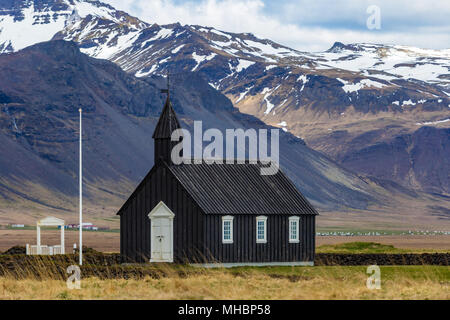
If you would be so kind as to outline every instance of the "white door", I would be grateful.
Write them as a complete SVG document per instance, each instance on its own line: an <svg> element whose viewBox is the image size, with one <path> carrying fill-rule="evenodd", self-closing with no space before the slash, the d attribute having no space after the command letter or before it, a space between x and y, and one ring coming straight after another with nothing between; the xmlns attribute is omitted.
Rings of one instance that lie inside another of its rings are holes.
<svg viewBox="0 0 450 320"><path fill-rule="evenodd" d="M151 261L158 262L173 262L173 256L171 239L172 227L172 219L164 217L156 217L158 218L153 218L151 222L152 228L151 232L152 236L152 244Z"/></svg>
<svg viewBox="0 0 450 320"><path fill-rule="evenodd" d="M173 213L163 202L160 202L148 215L151 221L151 257L150 262L173 262L173 220L175 215Z"/></svg>

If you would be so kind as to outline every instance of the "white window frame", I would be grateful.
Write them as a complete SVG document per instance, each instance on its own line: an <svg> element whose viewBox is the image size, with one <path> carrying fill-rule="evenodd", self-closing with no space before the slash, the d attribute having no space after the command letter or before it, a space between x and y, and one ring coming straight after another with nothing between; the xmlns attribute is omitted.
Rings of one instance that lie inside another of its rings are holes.
<svg viewBox="0 0 450 320"><path fill-rule="evenodd" d="M300 230L300 218L297 216L293 216L289 217L289 222L288 226L289 230L289 243L298 243L300 242L299 238ZM294 240L292 237L291 226L291 222L296 222L296 227L297 225L296 232L296 237Z"/></svg>
<svg viewBox="0 0 450 320"><path fill-rule="evenodd" d="M265 216L260 216L256 217L256 243L267 243L267 217ZM259 222L263 222L264 224L264 237L263 239L259 239L258 236L258 224Z"/></svg>
<svg viewBox="0 0 450 320"><path fill-rule="evenodd" d="M222 243L225 244L229 244L233 243L233 238L234 240L233 233L233 223L234 217L232 216L222 216ZM225 239L225 222L230 222L230 239Z"/></svg>

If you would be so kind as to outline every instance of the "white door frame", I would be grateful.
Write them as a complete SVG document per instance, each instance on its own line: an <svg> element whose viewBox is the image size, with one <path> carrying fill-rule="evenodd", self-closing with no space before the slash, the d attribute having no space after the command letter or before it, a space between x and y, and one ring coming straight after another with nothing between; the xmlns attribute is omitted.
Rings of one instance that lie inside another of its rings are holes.
<svg viewBox="0 0 450 320"><path fill-rule="evenodd" d="M160 201L151 211L148 215L151 222L151 235L150 239L151 243L150 262L173 262L173 222L175 215L167 206L163 201ZM161 235L153 235L153 229L154 223L158 219L163 219L167 221L169 226L169 239L167 239L169 242L170 254L167 259L163 259L152 257L152 254L154 250L154 245L155 241L153 241L156 237Z"/></svg>

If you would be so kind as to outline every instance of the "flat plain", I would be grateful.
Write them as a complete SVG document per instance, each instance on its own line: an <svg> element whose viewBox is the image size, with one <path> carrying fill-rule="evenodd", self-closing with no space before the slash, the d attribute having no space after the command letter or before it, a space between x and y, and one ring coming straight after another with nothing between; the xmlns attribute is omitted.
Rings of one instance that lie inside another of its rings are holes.
<svg viewBox="0 0 450 320"><path fill-rule="evenodd" d="M355 242L375 242L394 246L403 249L409 249L413 251L426 251L431 252L435 251L450 250L450 235L385 235L381 236L316 236L316 242L318 247L325 245L334 245L342 243ZM84 231L83 234L83 244L98 251L107 252L119 252L120 244L120 236L119 232ZM4 251L16 245L25 246L27 243L32 244L36 243L36 230L24 230L4 229L0 231L0 252ZM44 230L41 235L43 243L50 245L59 244L60 238L59 230ZM71 252L74 243L78 243L78 231L66 231L66 252Z"/></svg>

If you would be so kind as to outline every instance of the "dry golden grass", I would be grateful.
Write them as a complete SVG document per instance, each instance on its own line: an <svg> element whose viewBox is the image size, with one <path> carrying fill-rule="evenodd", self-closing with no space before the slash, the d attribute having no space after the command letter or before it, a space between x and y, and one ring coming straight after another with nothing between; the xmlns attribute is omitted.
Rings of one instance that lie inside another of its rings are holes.
<svg viewBox="0 0 450 320"><path fill-rule="evenodd" d="M82 279L81 290L68 290L65 281L57 280L14 279L10 277L0 277L0 299L441 299L450 300L450 268L433 266L387 266L381 268L382 289L378 290L369 290L366 286L367 275L365 267L293 267L247 268L204 270L190 274L186 277L177 276L175 272L159 279L148 278L140 279L121 279L101 280L97 278Z"/></svg>

